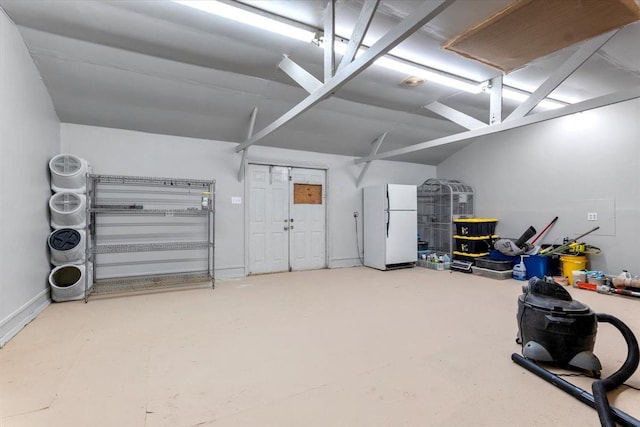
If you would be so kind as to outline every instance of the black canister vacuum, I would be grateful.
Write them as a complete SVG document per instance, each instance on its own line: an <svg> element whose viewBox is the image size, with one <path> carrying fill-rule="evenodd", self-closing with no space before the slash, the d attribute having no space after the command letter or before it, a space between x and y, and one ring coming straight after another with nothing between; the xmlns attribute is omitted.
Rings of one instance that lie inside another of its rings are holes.
<svg viewBox="0 0 640 427"><path fill-rule="evenodd" d="M518 297L518 337L516 341L522 345L522 356L514 353L511 360L573 396L582 402L596 409L603 427L615 427L616 422L623 426L640 427L639 420L609 405L606 393L618 387L633 375L639 364L639 354L638 343L633 333L623 322L611 315L593 312L587 305L573 299L566 289L556 283L533 277L523 288L523 294ZM607 378L600 380L601 363L593 353L598 322L611 323L623 336L628 348L626 360L620 369ZM592 385L593 395L570 383L535 362L550 363L563 368L575 368L591 372L592 376L597 379Z"/></svg>

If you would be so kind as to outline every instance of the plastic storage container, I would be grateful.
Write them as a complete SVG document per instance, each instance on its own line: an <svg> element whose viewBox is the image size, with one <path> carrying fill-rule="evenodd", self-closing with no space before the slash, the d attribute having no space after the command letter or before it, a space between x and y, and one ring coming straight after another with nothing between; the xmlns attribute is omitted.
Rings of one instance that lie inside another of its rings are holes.
<svg viewBox="0 0 640 427"><path fill-rule="evenodd" d="M50 216L50 226L55 229L64 228L75 228L77 229L84 228L86 223L86 195L77 193L64 191L62 192L54 193L49 200Z"/></svg>
<svg viewBox="0 0 640 427"><path fill-rule="evenodd" d="M549 257L545 257L537 255L532 255L524 258L524 263L527 270L527 279L535 276L541 278L542 278L548 274ZM507 256L492 248L489 257L494 260L508 260L514 263L520 263L520 256Z"/></svg>
<svg viewBox="0 0 640 427"><path fill-rule="evenodd" d="M50 263L57 266L64 264L83 264L85 261L85 231L68 228L61 228L53 231L50 235L48 241L50 252Z"/></svg>
<svg viewBox="0 0 640 427"><path fill-rule="evenodd" d="M569 282L569 286L573 284L573 271L579 270L583 270L587 269L588 260L586 256L579 255L575 256L571 255L563 255L559 258L562 264L562 275L568 278Z"/></svg>
<svg viewBox="0 0 640 427"><path fill-rule="evenodd" d="M453 254L454 259L457 260L467 261L475 263L475 262L478 258L485 257L490 254L488 252L478 253L468 253L464 252L454 251Z"/></svg>
<svg viewBox="0 0 640 427"><path fill-rule="evenodd" d="M492 247L493 243L498 237L497 235L475 236L467 236L453 235L456 242L456 251L460 252L471 253L479 253L486 252Z"/></svg>
<svg viewBox="0 0 640 427"><path fill-rule="evenodd" d="M482 257L484 258L478 258L475 263L477 267L490 270L497 271L504 271L511 270L513 266L513 261L509 260L495 260L488 258Z"/></svg>
<svg viewBox="0 0 640 427"><path fill-rule="evenodd" d="M49 282L51 289L51 297L54 302L59 302L79 300L84 298L85 284L85 274L89 274L88 279L88 288L91 288L93 284L92 279L92 268L90 263L89 267L89 271L87 272L84 265L77 265L65 264L56 267L52 270L49 276Z"/></svg>
<svg viewBox="0 0 640 427"><path fill-rule="evenodd" d="M453 221L456 226L456 235L463 236L481 236L494 235L496 226L498 220L494 218L461 218L453 220Z"/></svg>
<svg viewBox="0 0 640 427"><path fill-rule="evenodd" d="M476 266L472 266L472 273L475 275L481 276L498 280L512 279L513 270L510 269L501 271L484 268Z"/></svg>
<svg viewBox="0 0 640 427"><path fill-rule="evenodd" d="M79 193L86 193L86 174L91 171L91 166L86 160L70 154L61 154L53 157L49 162L49 166L51 178L51 188L54 192L67 191L71 191Z"/></svg>
<svg viewBox="0 0 640 427"><path fill-rule="evenodd" d="M427 268L439 271L449 270L450 268L451 263L449 262L441 262L425 261L421 261L420 265Z"/></svg>

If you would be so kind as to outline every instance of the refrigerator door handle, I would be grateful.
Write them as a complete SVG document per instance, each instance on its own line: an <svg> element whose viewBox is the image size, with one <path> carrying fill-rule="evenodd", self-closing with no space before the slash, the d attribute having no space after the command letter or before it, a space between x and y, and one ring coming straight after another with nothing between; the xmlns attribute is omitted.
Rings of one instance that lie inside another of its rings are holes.
<svg viewBox="0 0 640 427"><path fill-rule="evenodd" d="M386 187L386 210L387 214L386 231L386 236L388 239L389 235L390 217L390 203L388 185L384 187Z"/></svg>
<svg viewBox="0 0 640 427"><path fill-rule="evenodd" d="M390 210L387 209L387 215L386 230L386 234L387 238L389 237L389 233L390 219Z"/></svg>

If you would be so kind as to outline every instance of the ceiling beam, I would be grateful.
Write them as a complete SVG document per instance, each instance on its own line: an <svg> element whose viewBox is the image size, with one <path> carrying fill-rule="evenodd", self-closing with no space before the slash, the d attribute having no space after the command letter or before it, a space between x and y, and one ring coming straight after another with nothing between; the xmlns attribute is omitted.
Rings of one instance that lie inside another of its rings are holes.
<svg viewBox="0 0 640 427"><path fill-rule="evenodd" d="M238 181L241 183L244 177L247 160L248 153L249 147L243 150L240 166L238 173ZM254 106L252 109L249 121L249 125L247 135L248 140L253 134L256 119L257 115L257 107Z"/></svg>
<svg viewBox="0 0 640 427"><path fill-rule="evenodd" d="M489 123L491 125L497 124L502 122L502 117L503 99L502 95L503 81L503 76L499 75L489 81L490 104Z"/></svg>
<svg viewBox="0 0 640 427"><path fill-rule="evenodd" d="M373 143L373 147L369 156L377 154L378 151L387 135L387 131L379 136L377 138ZM371 162L366 162L358 178L356 183L356 187L360 187L360 185L370 166Z"/></svg>
<svg viewBox="0 0 640 427"><path fill-rule="evenodd" d="M435 101L434 102L423 107L467 129L476 129L486 127L487 124L455 109Z"/></svg>
<svg viewBox="0 0 640 427"><path fill-rule="evenodd" d="M236 153L254 144L275 131L328 97L362 72L377 59L384 55L408 37L455 2L455 0L443 0L434 7L434 1L426 0L410 15L389 31L364 53L344 68L336 73L332 78L286 113L264 128L246 141L236 146Z"/></svg>
<svg viewBox="0 0 640 427"><path fill-rule="evenodd" d="M283 55L283 58L278 66L282 70L297 83L309 93L311 93L319 88L323 84L321 82L303 68L293 61L286 55Z"/></svg>
<svg viewBox="0 0 640 427"><path fill-rule="evenodd" d="M609 40L619 31L615 30L593 38L587 41L558 68L520 105L504 120L507 121L518 119L523 117L530 113L535 107L573 73Z"/></svg>
<svg viewBox="0 0 640 427"><path fill-rule="evenodd" d="M379 0L365 0L360 14L358 20L355 25L347 46L346 50L338 67L338 72L347 65L353 61L364 39L379 3Z"/></svg>
<svg viewBox="0 0 640 427"><path fill-rule="evenodd" d="M327 82L333 77L335 70L335 0L329 0L329 1L324 13L324 40L323 44L324 48L324 81Z"/></svg>
<svg viewBox="0 0 640 427"><path fill-rule="evenodd" d="M613 93L577 103L568 105L558 109L543 112L513 120L507 121L480 129L472 130L432 140L366 157L355 159L354 163L358 164L370 161L390 158L456 142L463 141L482 136L485 136L557 118L630 100L640 98L640 86L637 86L632 89Z"/></svg>

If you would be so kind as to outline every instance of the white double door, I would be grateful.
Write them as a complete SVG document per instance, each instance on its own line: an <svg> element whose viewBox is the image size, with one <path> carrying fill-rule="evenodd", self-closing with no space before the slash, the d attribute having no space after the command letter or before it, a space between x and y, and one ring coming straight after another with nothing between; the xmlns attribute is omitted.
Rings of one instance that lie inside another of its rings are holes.
<svg viewBox="0 0 640 427"><path fill-rule="evenodd" d="M326 268L326 170L251 164L248 167L249 201L248 205L249 229L249 274Z"/></svg>

